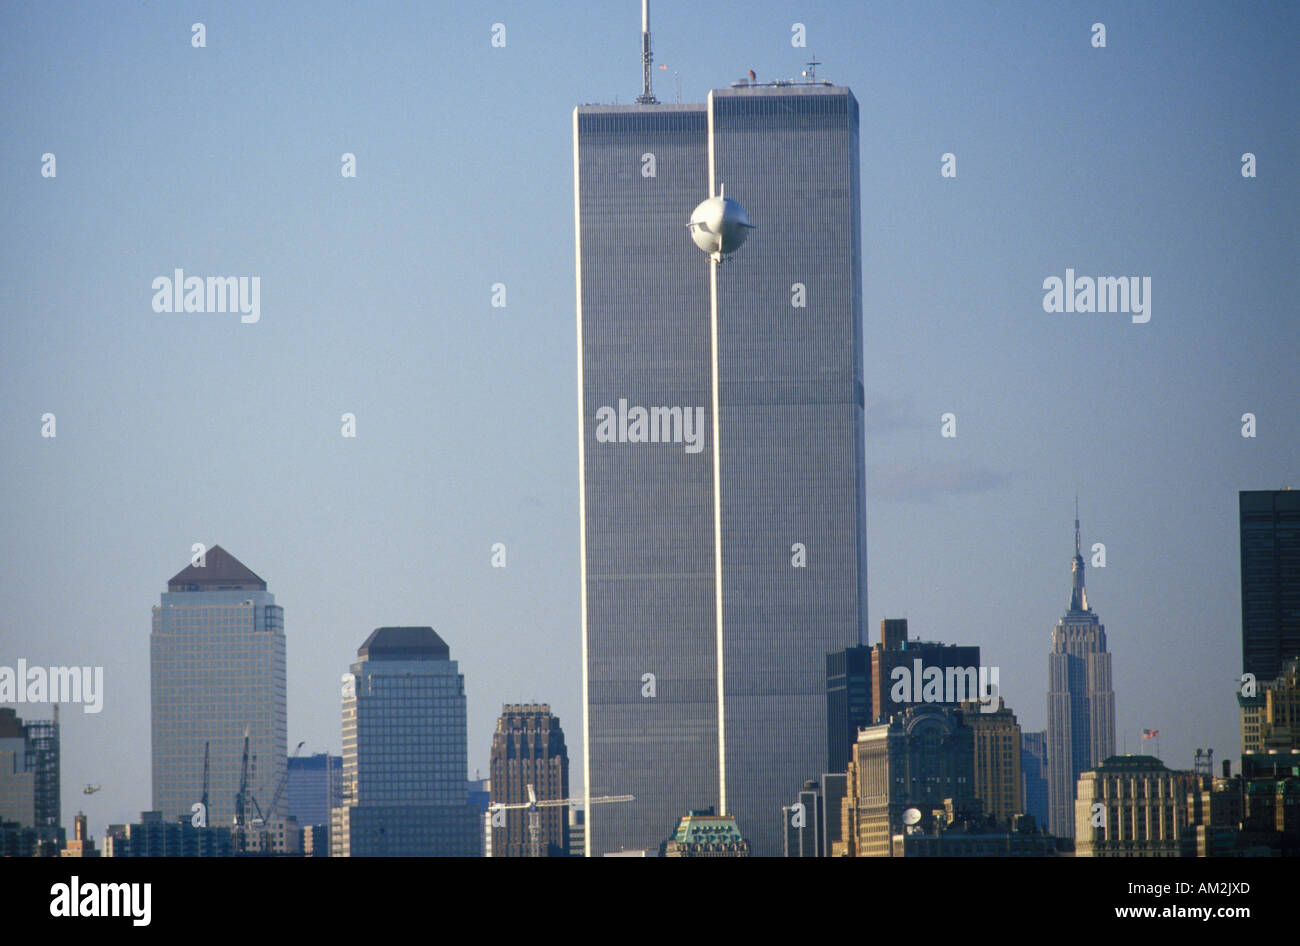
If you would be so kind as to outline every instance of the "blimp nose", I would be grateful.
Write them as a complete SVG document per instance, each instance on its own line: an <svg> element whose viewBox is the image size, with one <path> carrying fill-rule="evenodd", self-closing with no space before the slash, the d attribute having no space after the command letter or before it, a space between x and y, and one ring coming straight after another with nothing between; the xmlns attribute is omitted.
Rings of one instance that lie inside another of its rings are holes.
<svg viewBox="0 0 1300 946"><path fill-rule="evenodd" d="M731 254L744 243L750 229L754 229L743 206L733 199L719 195L701 202L692 213L690 226L692 239L701 250L713 256Z"/></svg>

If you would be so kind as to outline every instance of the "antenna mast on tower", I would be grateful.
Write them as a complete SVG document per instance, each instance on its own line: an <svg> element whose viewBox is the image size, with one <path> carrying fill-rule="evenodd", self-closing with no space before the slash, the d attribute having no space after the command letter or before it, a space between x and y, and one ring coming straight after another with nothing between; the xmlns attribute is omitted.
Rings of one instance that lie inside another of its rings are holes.
<svg viewBox="0 0 1300 946"><path fill-rule="evenodd" d="M649 0L642 0L642 53L643 87L642 92L636 99L637 104L658 104L658 100L654 96L652 90L652 57L651 36L649 22Z"/></svg>

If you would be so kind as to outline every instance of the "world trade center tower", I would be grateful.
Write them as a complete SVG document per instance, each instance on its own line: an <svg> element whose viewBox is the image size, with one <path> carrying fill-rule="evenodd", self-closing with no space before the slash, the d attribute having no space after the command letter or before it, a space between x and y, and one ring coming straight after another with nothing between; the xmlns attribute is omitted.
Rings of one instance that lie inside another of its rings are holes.
<svg viewBox="0 0 1300 946"><path fill-rule="evenodd" d="M814 80L739 84L711 92L705 104L658 104L647 86L635 105L585 105L574 111L584 783L587 795L633 795L635 801L587 806L587 854L657 848L683 814L706 806L734 816L758 855L780 855L781 807L825 767L825 654L867 641L858 105L849 89ZM715 263L693 243L687 224L696 205L724 190L743 205L755 228L729 262Z"/></svg>

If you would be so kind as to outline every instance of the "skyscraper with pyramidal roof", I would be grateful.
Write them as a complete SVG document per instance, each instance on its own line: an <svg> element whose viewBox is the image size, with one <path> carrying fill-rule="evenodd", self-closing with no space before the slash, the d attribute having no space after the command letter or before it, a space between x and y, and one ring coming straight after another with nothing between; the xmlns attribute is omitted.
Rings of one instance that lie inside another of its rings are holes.
<svg viewBox="0 0 1300 946"><path fill-rule="evenodd" d="M211 547L204 556L172 577L153 612L150 642L153 808L162 811L165 822L192 816L192 807L203 798L205 745L209 754L208 826L232 824L242 765L244 733L248 731L250 751L250 792L265 814L286 766L286 644L282 611L264 581L220 546Z"/></svg>

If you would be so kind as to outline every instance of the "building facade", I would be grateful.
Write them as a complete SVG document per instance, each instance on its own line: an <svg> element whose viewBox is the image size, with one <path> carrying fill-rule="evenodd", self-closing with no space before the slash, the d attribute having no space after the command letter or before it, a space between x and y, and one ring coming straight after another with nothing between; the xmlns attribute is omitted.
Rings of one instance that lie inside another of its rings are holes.
<svg viewBox="0 0 1300 946"><path fill-rule="evenodd" d="M109 825L104 838L104 857L230 857L236 854L235 832L230 825L212 825L196 828L189 819L164 821L160 811L142 812L138 823L123 825Z"/></svg>
<svg viewBox="0 0 1300 946"><path fill-rule="evenodd" d="M536 801L567 799L569 790L569 763L563 730L548 704L508 704L503 707L493 738L490 757L491 803L509 805L529 802L528 786L532 784ZM491 850L494 857L524 857L533 854L529 812L522 809L507 809L500 813L505 823L493 827ZM537 811L539 854L546 857L568 857L570 852L568 805L540 807Z"/></svg>
<svg viewBox="0 0 1300 946"><path fill-rule="evenodd" d="M959 715L962 724L972 730L974 775L974 793L981 802L983 813L999 825L1009 825L1015 816L1025 812L1021 768L1022 732L1014 714L999 696L995 712L982 712L978 701L962 703Z"/></svg>
<svg viewBox="0 0 1300 946"><path fill-rule="evenodd" d="M89 833L86 816L79 811L74 818L74 836L66 844L60 852L60 856L66 858L84 858L99 857L100 853Z"/></svg>
<svg viewBox="0 0 1300 946"><path fill-rule="evenodd" d="M264 581L219 546L212 546L203 557L171 578L158 606L153 607L150 643L153 808L167 821L191 818L192 808L203 796L205 745L209 747L208 825L232 824L241 773L245 730L250 736L250 791L261 806L269 805L286 767L286 644L282 611Z"/></svg>
<svg viewBox="0 0 1300 946"><path fill-rule="evenodd" d="M1097 768L1080 775L1076 804L1075 849L1077 857L1178 857L1183 855L1183 837L1188 827L1190 798L1197 786L1197 778L1193 772L1171 771L1155 757L1137 755L1107 757Z"/></svg>
<svg viewBox="0 0 1300 946"><path fill-rule="evenodd" d="M574 115L580 450L580 549L585 787L592 794L633 794L636 802L588 809L587 844L592 854L651 847L679 812L710 804L750 827L755 854L780 855L783 841L775 815L811 774L826 768L826 654L865 642L866 564L857 100L846 87L812 82L746 85L711 92L704 104L604 106L581 106ZM724 188L759 227L729 264L714 264L696 248L684 226L695 206ZM808 220L817 220L818 238L808 238Z"/></svg>
<svg viewBox="0 0 1300 946"><path fill-rule="evenodd" d="M908 623L906 619L884 619L881 628L881 641L871 647L871 723L885 723L890 717L920 703L956 707L963 701L984 696L980 691L980 647L972 645L959 645L908 639Z"/></svg>
<svg viewBox="0 0 1300 946"><path fill-rule="evenodd" d="M581 857L585 856L586 847L585 840L586 827L585 810L575 806L569 806L569 825L570 857Z"/></svg>
<svg viewBox="0 0 1300 946"><path fill-rule="evenodd" d="M0 821L10 821L27 828L34 828L36 823L36 777L28 762L29 747L26 726L13 708L0 708Z"/></svg>
<svg viewBox="0 0 1300 946"><path fill-rule="evenodd" d="M54 856L64 847L67 839L61 820L59 706L54 704L52 720L24 720L10 707L0 708L0 824L10 824L8 841L0 846L9 853L15 844L24 856Z"/></svg>
<svg viewBox="0 0 1300 946"><path fill-rule="evenodd" d="M1256 844L1285 857L1300 856L1300 749L1272 750L1242 756L1243 833Z"/></svg>
<svg viewBox="0 0 1300 946"><path fill-rule="evenodd" d="M1025 813L1033 817L1037 825L1045 827L1049 824L1049 767L1047 757L1047 740L1045 731L1021 732L1021 770L1023 787L1022 792Z"/></svg>
<svg viewBox="0 0 1300 946"><path fill-rule="evenodd" d="M1240 855L1245 847L1242 843L1242 829L1245 818L1242 776L1231 777L1229 770L1231 764L1225 760L1222 778L1198 772L1189 791L1188 806L1188 824L1182 838L1182 855L1188 857L1215 857Z"/></svg>
<svg viewBox="0 0 1300 946"><path fill-rule="evenodd" d="M1049 824L1051 833L1059 837L1071 837L1075 829L1075 793L1080 775L1115 754L1115 708L1111 677L1111 655L1107 652L1105 628L1087 601L1079 524L1076 509L1075 530L1075 554L1072 565L1072 589L1067 611L1052 632L1052 652L1049 656L1049 690L1047 699L1049 786Z"/></svg>
<svg viewBox="0 0 1300 946"><path fill-rule="evenodd" d="M904 833L893 836L893 857L1041 857L1056 856L1056 838L1038 832L1032 819L1024 819L1024 823L997 828L984 823L972 824L961 820L926 831L905 829Z"/></svg>
<svg viewBox="0 0 1300 946"><path fill-rule="evenodd" d="M809 780L797 795L794 803L782 808L783 830L783 857L825 857L825 823L824 800L821 788L816 781Z"/></svg>
<svg viewBox="0 0 1300 946"><path fill-rule="evenodd" d="M43 841L51 843L58 841L63 832L61 817L61 767L59 705L54 704L52 720L27 720L27 766L34 776L34 802L35 824L38 834Z"/></svg>
<svg viewBox="0 0 1300 946"><path fill-rule="evenodd" d="M823 814L823 835L821 845L821 856L826 857L836 856L836 850L844 845L845 833L843 805L849 790L849 778L846 765L846 772L824 774L821 783L821 790Z"/></svg>
<svg viewBox="0 0 1300 946"><path fill-rule="evenodd" d="M859 781L856 762L851 757L847 768L840 805L840 813L839 822L835 829L839 839L832 842L828 849L831 857L857 857L859 831L858 816L861 806L861 800L859 796Z"/></svg>
<svg viewBox="0 0 1300 946"><path fill-rule="evenodd" d="M332 810L342 804L342 757L321 753L305 757L288 758L287 805L287 813L303 828L330 826ZM328 841L328 830L324 838Z"/></svg>
<svg viewBox="0 0 1300 946"><path fill-rule="evenodd" d="M467 782L468 799L477 816L481 835L481 857L492 857L492 828L490 807L491 803L491 778L480 778L477 769L474 777Z"/></svg>
<svg viewBox="0 0 1300 946"><path fill-rule="evenodd" d="M1300 659L1292 659L1284 663L1279 677L1273 680L1256 682L1255 691L1250 697L1239 691L1238 700L1242 714L1242 755L1278 750L1300 749Z"/></svg>
<svg viewBox="0 0 1300 946"><path fill-rule="evenodd" d="M826 694L827 698L827 772L842 772L846 770L858 729L875 722L872 711L872 648L863 643L827 654Z"/></svg>
<svg viewBox="0 0 1300 946"><path fill-rule="evenodd" d="M482 850L478 815L468 799L466 705L464 681L447 645L431 627L384 627L376 629L357 650L358 661L351 666L343 697L343 804L333 810L331 845L333 856L478 856Z"/></svg>
<svg viewBox="0 0 1300 946"><path fill-rule="evenodd" d="M958 712L944 706L914 706L884 723L861 730L854 748L853 771L857 783L850 795L856 810L847 820L857 829L852 852L859 857L891 857L893 836L903 832L907 809L916 809L927 828L937 810L946 812L945 820L978 815L982 810L974 791L974 746L972 729L961 724Z"/></svg>

